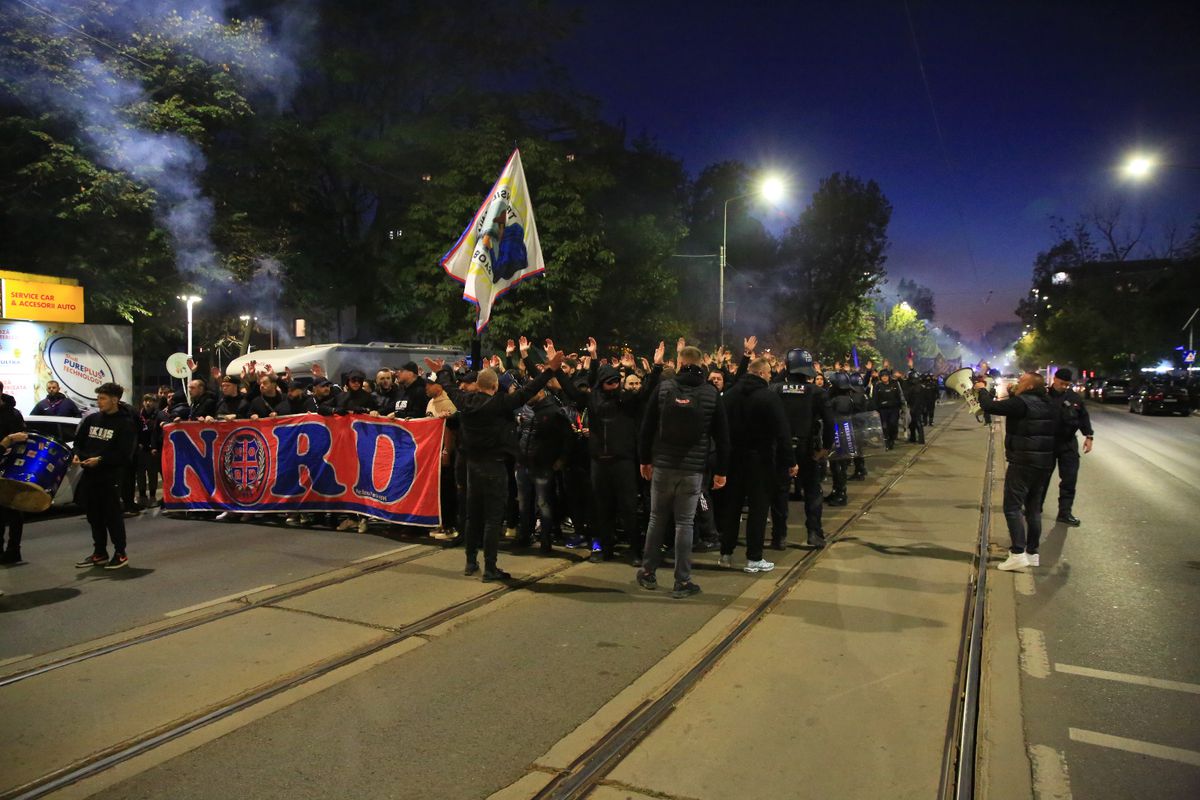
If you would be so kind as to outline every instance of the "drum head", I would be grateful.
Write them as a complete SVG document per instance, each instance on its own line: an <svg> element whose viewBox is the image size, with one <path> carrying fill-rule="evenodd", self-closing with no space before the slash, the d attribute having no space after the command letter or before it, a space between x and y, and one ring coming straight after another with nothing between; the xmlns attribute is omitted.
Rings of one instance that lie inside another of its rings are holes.
<svg viewBox="0 0 1200 800"><path fill-rule="evenodd" d="M29 483L0 478L0 506L6 507L25 512L38 513L47 510L52 504L52 497L41 488Z"/></svg>

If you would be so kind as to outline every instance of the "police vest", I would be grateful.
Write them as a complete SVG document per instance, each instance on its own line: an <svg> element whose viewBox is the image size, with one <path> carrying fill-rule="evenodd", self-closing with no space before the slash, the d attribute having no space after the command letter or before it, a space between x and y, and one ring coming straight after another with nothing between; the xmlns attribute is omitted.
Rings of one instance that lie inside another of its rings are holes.
<svg viewBox="0 0 1200 800"><path fill-rule="evenodd" d="M772 387L782 398L785 415L789 424L793 443L796 448L802 450L812 450L819 420L815 411L817 394L820 390L813 383L784 383L776 384Z"/></svg>

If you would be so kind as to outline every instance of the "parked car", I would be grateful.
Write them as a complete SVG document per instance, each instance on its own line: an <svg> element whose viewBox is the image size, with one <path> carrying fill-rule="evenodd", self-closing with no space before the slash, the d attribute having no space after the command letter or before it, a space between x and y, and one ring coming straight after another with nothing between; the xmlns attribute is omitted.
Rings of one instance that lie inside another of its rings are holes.
<svg viewBox="0 0 1200 800"><path fill-rule="evenodd" d="M1190 415L1191 411L1187 389L1169 382L1149 382L1144 384L1129 397L1129 412L1146 415L1156 413Z"/></svg>
<svg viewBox="0 0 1200 800"><path fill-rule="evenodd" d="M1097 399L1097 392L1103 382L1103 379L1093 377L1088 379L1084 384L1083 391L1079 393L1086 399Z"/></svg>
<svg viewBox="0 0 1200 800"><path fill-rule="evenodd" d="M1096 392L1096 398L1100 403L1119 402L1125 402L1131 397L1130 381L1125 379L1106 379L1101 383Z"/></svg>

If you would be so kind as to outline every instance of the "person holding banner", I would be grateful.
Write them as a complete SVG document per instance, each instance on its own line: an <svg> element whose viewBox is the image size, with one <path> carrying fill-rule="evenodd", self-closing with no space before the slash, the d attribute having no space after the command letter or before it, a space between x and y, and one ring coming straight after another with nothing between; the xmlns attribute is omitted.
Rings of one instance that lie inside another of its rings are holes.
<svg viewBox="0 0 1200 800"><path fill-rule="evenodd" d="M481 546L484 554L483 582L507 580L511 575L497 566L498 549L508 498L508 478L506 460L518 456L514 412L527 403L554 378L562 365L564 354L557 352L546 362L546 369L522 387L510 392L499 392L499 375L489 367L478 372L475 392L463 392L453 385L453 377L445 367L445 361L427 359L425 363L432 369L458 409L457 417L466 457L467 486L466 501L466 563L463 575L471 576L479 572L478 553Z"/></svg>

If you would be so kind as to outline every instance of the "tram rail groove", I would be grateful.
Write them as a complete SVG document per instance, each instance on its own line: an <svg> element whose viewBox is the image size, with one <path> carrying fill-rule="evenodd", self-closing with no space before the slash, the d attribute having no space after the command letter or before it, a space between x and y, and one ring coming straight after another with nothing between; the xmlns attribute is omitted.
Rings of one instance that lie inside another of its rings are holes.
<svg viewBox="0 0 1200 800"><path fill-rule="evenodd" d="M992 495L995 481L995 425L989 427L987 458L980 504L980 517L976 550L973 554L971 570L964 599L964 609L955 681L948 718L946 740L938 796L943 800L968 800L975 795L976 752L982 669L982 651L986 605L986 589Z"/></svg>
<svg viewBox="0 0 1200 800"><path fill-rule="evenodd" d="M680 701L749 631L755 624L780 603L837 541L845 539L846 531L873 508L902 479L947 427L943 426L910 458L907 463L862 506L838 527L822 549L809 551L779 579L770 594L745 613L727 634L703 652L689 670L669 684L657 697L643 701L612 727L597 741L533 796L534 800L575 800L586 797L603 782L605 777L647 736L662 723Z"/></svg>
<svg viewBox="0 0 1200 800"><path fill-rule="evenodd" d="M207 709L180 722L171 723L115 745L0 794L0 800L34 800L96 775L213 723L415 637L494 602L501 598L560 574L573 567L588 563L586 559L572 559L542 573L501 584L482 595L445 607L401 628L395 633L377 641L354 649L249 691L217 706Z"/></svg>
<svg viewBox="0 0 1200 800"><path fill-rule="evenodd" d="M333 571L340 572L349 568L355 570L348 574L331 577L281 592L238 606L190 618L115 642L79 652L0 677L0 689L13 685L22 681L101 656L160 639L218 621L235 615L307 594L314 591L336 585L396 566L406 564L442 552L443 548L431 548L417 553L399 554L397 558L355 565L351 564ZM240 598L228 600L233 603Z"/></svg>

